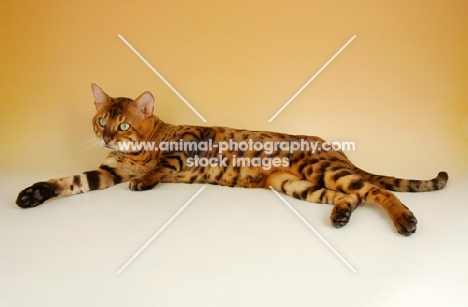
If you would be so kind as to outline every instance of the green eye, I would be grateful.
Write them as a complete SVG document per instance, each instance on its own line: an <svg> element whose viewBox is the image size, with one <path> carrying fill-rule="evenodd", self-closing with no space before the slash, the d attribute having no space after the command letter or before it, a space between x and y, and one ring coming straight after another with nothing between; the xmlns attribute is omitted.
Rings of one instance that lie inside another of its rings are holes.
<svg viewBox="0 0 468 307"><path fill-rule="evenodd" d="M122 122L119 126L119 130L124 131L128 131L130 129L131 125L125 122Z"/></svg>
<svg viewBox="0 0 468 307"><path fill-rule="evenodd" d="M105 127L107 126L107 122L104 118L100 117L98 121L98 122L101 127Z"/></svg>

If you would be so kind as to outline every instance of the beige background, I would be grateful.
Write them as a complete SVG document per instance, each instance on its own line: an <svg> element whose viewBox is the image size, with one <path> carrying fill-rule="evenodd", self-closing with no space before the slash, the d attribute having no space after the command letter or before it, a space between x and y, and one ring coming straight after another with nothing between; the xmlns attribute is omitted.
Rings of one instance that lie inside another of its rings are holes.
<svg viewBox="0 0 468 307"><path fill-rule="evenodd" d="M26 2L1 0L0 33L2 44L0 51L1 150L0 169L3 173L50 172L65 175L95 168L106 153L104 149L89 146L92 130L90 122L94 112L90 84L94 81L112 96L134 97L149 89L157 99L155 114L167 122L175 124L218 125L259 130L271 130L292 133L318 135L332 141L339 140L356 141L357 150L348 154L357 165L372 172L411 177L432 177L438 170L446 170L453 174L466 174L468 146L468 1L204 1L110 1L64 2L47 0ZM125 38L209 121L204 123L117 37L119 33ZM271 123L267 120L353 35L358 37Z"/></svg>

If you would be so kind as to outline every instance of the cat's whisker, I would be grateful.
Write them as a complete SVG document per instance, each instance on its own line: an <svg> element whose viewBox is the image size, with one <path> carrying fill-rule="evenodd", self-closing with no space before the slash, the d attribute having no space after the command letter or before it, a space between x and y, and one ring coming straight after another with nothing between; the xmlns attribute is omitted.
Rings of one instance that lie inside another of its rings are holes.
<svg viewBox="0 0 468 307"><path fill-rule="evenodd" d="M87 133L77 137L77 139L72 143L76 144L81 145L79 144L89 143L97 140L95 134L91 133Z"/></svg>
<svg viewBox="0 0 468 307"><path fill-rule="evenodd" d="M85 139L73 142L75 146L81 146L83 145L92 144L97 142L96 138L88 138L90 139Z"/></svg>
<svg viewBox="0 0 468 307"><path fill-rule="evenodd" d="M91 141L75 146L81 149L80 150L88 148L96 147L100 144L96 141L94 141L92 143Z"/></svg>
<svg viewBox="0 0 468 307"><path fill-rule="evenodd" d="M98 146L95 144L91 144L89 145L88 145L84 147L78 152L78 156L81 157L87 156L88 155L90 150L93 149L94 149Z"/></svg>
<svg viewBox="0 0 468 307"><path fill-rule="evenodd" d="M94 134L88 134L86 137L75 141L76 147L82 148L78 151L78 156L81 157L88 155L91 149L95 150L96 148L101 147L98 140Z"/></svg>

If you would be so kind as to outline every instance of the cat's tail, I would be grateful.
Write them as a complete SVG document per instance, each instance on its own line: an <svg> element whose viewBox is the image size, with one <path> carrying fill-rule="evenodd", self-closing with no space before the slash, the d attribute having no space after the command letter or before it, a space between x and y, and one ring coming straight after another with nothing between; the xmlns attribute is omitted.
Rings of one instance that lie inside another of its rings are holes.
<svg viewBox="0 0 468 307"><path fill-rule="evenodd" d="M381 188L388 190L400 192L422 192L438 190L442 189L445 187L448 180L448 174L445 172L439 172L437 177L429 180L425 180L403 179L394 177L379 175L375 175L355 167L354 171L355 173L371 183Z"/></svg>

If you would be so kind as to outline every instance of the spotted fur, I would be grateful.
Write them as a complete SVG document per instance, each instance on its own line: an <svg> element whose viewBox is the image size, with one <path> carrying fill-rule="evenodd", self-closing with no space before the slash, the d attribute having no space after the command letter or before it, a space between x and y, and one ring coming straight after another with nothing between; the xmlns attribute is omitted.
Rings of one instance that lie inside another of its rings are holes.
<svg viewBox="0 0 468 307"><path fill-rule="evenodd" d="M102 146L112 150L98 169L71 176L36 183L20 192L16 202L22 208L34 207L53 197L67 196L105 188L128 181L130 190L137 191L152 189L160 182L214 184L232 187L257 188L273 188L295 198L311 202L332 204L331 223L336 227L341 227L347 224L353 212L362 201L378 205L384 209L392 220L398 232L404 235L410 235L416 231L417 221L412 212L390 191L417 192L437 190L444 188L448 179L447 173L441 172L433 180L410 180L371 174L359 169L351 163L342 151L293 152L278 150L269 154L264 151L246 150L232 150L221 153L226 163L215 166L189 166L188 159L196 157L203 158L219 157L218 149L206 150L193 149L166 151L158 150L121 151L117 146L118 142L133 142L150 141L156 144L173 141L210 142L217 144L224 141L233 140L239 142L250 140L265 142L270 141L291 142L305 140L309 142L324 143L322 139L312 136L299 136L273 132L240 130L223 127L177 126L165 123L153 114L154 97L147 91L136 99L110 97L97 86L93 84L92 89L97 112L92 121L95 133ZM242 158L278 158L289 163L280 163L268 169L263 168L234 165L233 159Z"/></svg>

